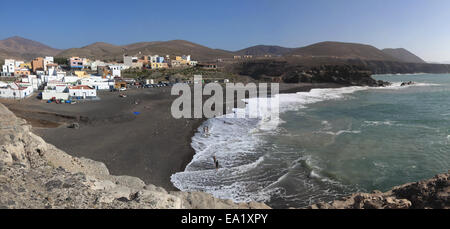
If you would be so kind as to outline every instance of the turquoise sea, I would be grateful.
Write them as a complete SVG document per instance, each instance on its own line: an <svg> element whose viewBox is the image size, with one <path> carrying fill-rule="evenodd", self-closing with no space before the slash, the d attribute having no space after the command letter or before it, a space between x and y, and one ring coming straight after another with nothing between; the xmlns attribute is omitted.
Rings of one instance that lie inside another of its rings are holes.
<svg viewBox="0 0 450 229"><path fill-rule="evenodd" d="M374 190L386 191L394 186L429 178L439 173L447 172L450 168L450 75L415 74L411 75L376 75L376 79L393 82L393 86L382 88L354 87L334 89L315 89L307 93L285 94L280 95L281 122L276 127L266 128L263 120L251 119L232 119L216 118L208 120L204 125L209 125L210 135L205 136L200 133L194 136L192 144L197 153L185 171L172 175L172 181L179 189L187 191L203 191L208 192L220 198L232 199L236 201L263 201L275 208L302 207L321 201L330 201L357 191L370 192ZM217 157L222 168L217 172L211 159L213 155ZM416 85L401 87L400 83L405 81L415 81Z"/></svg>

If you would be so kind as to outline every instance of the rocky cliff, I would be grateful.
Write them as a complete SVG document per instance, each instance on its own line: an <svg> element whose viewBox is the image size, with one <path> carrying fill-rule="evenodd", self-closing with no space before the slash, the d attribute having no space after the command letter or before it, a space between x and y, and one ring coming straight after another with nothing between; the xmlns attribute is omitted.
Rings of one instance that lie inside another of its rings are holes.
<svg viewBox="0 0 450 229"><path fill-rule="evenodd" d="M378 83L371 79L370 75L375 74L400 74L423 73L432 73L436 74L445 73L450 73L450 65L442 64L414 63L408 63L396 61L380 60L349 59L322 57L299 57L293 58L281 57L283 58L264 59L245 61L234 63L227 66L224 70L237 74L249 76L257 80L277 81L291 83L305 82L320 83L337 83L347 85L361 85L376 86Z"/></svg>
<svg viewBox="0 0 450 229"><path fill-rule="evenodd" d="M17 117L0 103L0 208L100 208L134 208L163 209L215 209L220 208L233 209L238 208L247 209L252 208L261 209L270 208L266 205L259 203L246 203L236 204L229 200L223 200L217 199L208 194L202 193L168 192L161 188L148 184L137 178L125 176L112 176L104 164L84 158L73 157L47 143L41 138L31 132L31 126L21 119Z"/></svg>
<svg viewBox="0 0 450 229"><path fill-rule="evenodd" d="M306 65L280 60L257 60L238 63L228 69L228 70L241 75L246 75L258 80L275 81L289 83L335 83L349 86L353 85L364 86L381 86L389 84L386 82L377 81L371 78L372 72L363 67L357 65L345 64L330 64Z"/></svg>
<svg viewBox="0 0 450 229"><path fill-rule="evenodd" d="M431 179L403 185L396 187L389 191L384 193L377 191L370 193L358 193L343 199L335 201L331 203L321 203L310 206L309 209L450 209L450 170L449 173L438 175Z"/></svg>

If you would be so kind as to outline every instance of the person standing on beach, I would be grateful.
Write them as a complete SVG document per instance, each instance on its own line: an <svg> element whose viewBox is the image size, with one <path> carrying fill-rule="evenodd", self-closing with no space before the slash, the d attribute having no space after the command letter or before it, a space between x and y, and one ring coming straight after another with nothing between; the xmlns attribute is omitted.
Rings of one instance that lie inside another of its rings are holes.
<svg viewBox="0 0 450 229"><path fill-rule="evenodd" d="M220 169L219 168L219 162L217 159L215 162L216 170Z"/></svg>

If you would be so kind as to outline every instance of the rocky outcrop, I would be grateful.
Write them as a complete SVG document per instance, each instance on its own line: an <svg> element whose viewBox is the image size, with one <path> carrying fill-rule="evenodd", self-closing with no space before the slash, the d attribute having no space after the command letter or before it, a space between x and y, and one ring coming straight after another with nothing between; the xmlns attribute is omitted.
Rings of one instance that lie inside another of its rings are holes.
<svg viewBox="0 0 450 229"><path fill-rule="evenodd" d="M450 72L450 64L407 63L399 61L379 60L357 59L322 57L280 57L271 59L260 59L244 61L228 65L225 70L235 74L249 76L257 80L276 81L282 81L288 83L298 83L302 82L313 83L337 83L345 85L376 86L381 82L376 82L369 76L372 74L401 74L424 73L430 73L437 74Z"/></svg>
<svg viewBox="0 0 450 229"><path fill-rule="evenodd" d="M366 68L356 65L346 64L331 64L307 65L280 60L258 60L254 61L249 61L238 63L228 69L237 74L249 76L257 80L276 81L281 81L287 83L334 83L346 86L385 86L389 84L388 82L376 81L371 76L373 73Z"/></svg>
<svg viewBox="0 0 450 229"><path fill-rule="evenodd" d="M206 193L168 192L161 188L147 184L138 178L126 176L111 176L105 164L84 158L73 157L47 143L41 138L31 132L31 127L23 120L17 117L0 103L0 208L120 208L176 209L187 208L191 209L204 208L224 208L228 209L237 208L255 208L259 209L270 208L266 205L259 203L248 203L236 204L231 201L217 199Z"/></svg>
<svg viewBox="0 0 450 229"><path fill-rule="evenodd" d="M330 65L332 66L325 65L321 65L323 66L316 67L306 70L298 71L298 70L286 72L283 77L283 81L289 83L298 83L302 82L307 83L333 83L350 86L369 86L373 87L384 86L388 86L390 83L387 82L374 80L371 76L371 72L360 68L355 66L343 65Z"/></svg>
<svg viewBox="0 0 450 229"><path fill-rule="evenodd" d="M309 209L450 209L450 170L449 173L438 175L431 179L403 185L396 187L389 191L384 193L377 191L370 194L366 193L358 193L340 200L329 203L321 203L310 206Z"/></svg>

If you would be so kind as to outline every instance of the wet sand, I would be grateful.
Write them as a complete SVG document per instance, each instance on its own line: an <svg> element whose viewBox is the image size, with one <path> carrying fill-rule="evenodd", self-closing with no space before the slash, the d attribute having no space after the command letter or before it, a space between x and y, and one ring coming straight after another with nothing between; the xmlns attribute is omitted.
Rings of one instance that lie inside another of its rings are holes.
<svg viewBox="0 0 450 229"><path fill-rule="evenodd" d="M148 183L163 187L168 190L177 190L170 181L170 176L177 172L183 171L192 158L195 152L191 147L191 138L205 119L173 119L170 110L172 102L177 96L170 96L170 88L131 89L126 92L128 98L119 98L119 92L98 91L99 100L78 102L77 104L48 104L33 97L21 101L5 100L0 100L5 105L18 116L24 118L33 125L33 131L42 137L48 142L74 156L88 158L105 163L113 175L126 175L138 177ZM280 93L293 93L301 91L308 91L313 88L323 88L338 87L342 85L330 84L280 84ZM67 128L67 125L74 122L80 123L80 129Z"/></svg>

